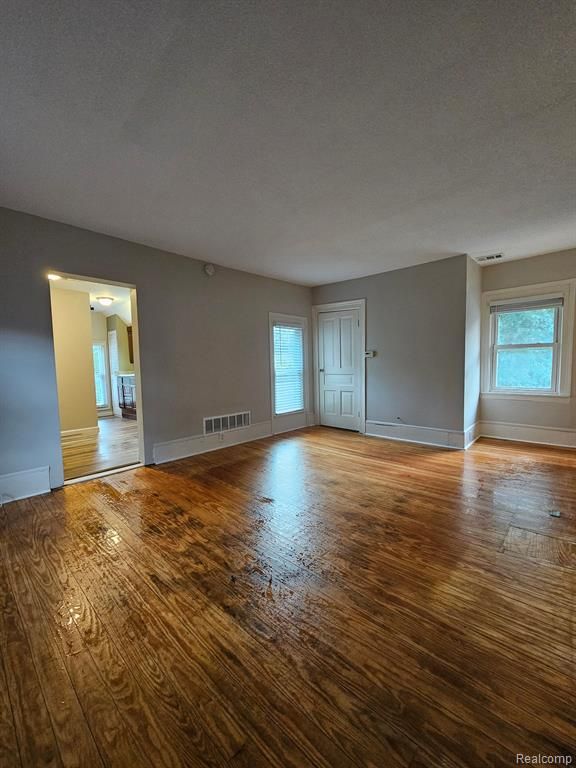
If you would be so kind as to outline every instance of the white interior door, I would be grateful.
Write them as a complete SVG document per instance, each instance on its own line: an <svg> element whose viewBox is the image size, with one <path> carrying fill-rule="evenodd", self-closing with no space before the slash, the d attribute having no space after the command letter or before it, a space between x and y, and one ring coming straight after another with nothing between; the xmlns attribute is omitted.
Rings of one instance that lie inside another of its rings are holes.
<svg viewBox="0 0 576 768"><path fill-rule="evenodd" d="M360 309L320 312L318 316L318 370L320 423L324 425L354 430L360 430L361 406L361 370L364 354L361 348L360 317Z"/></svg>

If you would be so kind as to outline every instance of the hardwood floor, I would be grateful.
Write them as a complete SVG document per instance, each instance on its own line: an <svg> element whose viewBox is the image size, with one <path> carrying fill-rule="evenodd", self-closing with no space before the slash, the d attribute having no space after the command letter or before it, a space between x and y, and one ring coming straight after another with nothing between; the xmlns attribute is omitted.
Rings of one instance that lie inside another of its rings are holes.
<svg viewBox="0 0 576 768"><path fill-rule="evenodd" d="M278 768L314 766L498 767L516 765L516 755L575 755L576 451L481 440L466 453L384 441L324 428L312 428L163 465L110 476L3 507L0 523L0 644L0 766L274 766Z"/></svg>
<svg viewBox="0 0 576 768"><path fill-rule="evenodd" d="M139 462L138 429L136 421L119 417L107 417L98 419L99 432L92 436L63 435L61 439L65 480L82 477L115 468L137 463Z"/></svg>

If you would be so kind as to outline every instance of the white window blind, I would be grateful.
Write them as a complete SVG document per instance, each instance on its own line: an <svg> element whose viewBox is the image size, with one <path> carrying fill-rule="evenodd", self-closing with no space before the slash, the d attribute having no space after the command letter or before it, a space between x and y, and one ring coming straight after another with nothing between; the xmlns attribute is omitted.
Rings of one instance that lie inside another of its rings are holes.
<svg viewBox="0 0 576 768"><path fill-rule="evenodd" d="M105 344L93 344L93 358L96 398L96 402L97 408L105 408L109 406L108 397L108 390L106 377Z"/></svg>
<svg viewBox="0 0 576 768"><path fill-rule="evenodd" d="M278 415L303 410L305 405L304 384L304 328L300 325L275 321L273 327L274 398L275 408L275 414Z"/></svg>
<svg viewBox="0 0 576 768"><path fill-rule="evenodd" d="M560 297L539 299L530 299L511 301L492 302L490 306L490 313L516 312L541 309L542 308L548 308L560 306L564 306L564 298Z"/></svg>

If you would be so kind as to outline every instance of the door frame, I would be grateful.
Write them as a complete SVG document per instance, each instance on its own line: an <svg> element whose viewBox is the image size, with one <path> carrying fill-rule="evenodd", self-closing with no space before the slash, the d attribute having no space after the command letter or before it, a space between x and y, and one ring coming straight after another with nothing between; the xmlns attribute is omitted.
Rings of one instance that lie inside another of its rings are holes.
<svg viewBox="0 0 576 768"><path fill-rule="evenodd" d="M140 354L140 336L138 310L137 285L123 281L65 272L58 269L53 270L62 277L92 283L106 284L114 286L130 288L131 319L133 331L134 359L134 368L136 388L138 446L138 463L129 466L145 466L145 446L144 417L142 397ZM100 471L93 476L75 478L64 481L64 485L72 484L91 478L123 471L129 467L123 467ZM59 405L57 400L58 423L60 423ZM53 330L51 326L51 337L53 345ZM58 441L62 440L60 430L58 436ZM111 374L109 369L110 379L110 387L112 387ZM107 348L107 362L109 366L109 356ZM50 288L48 284L47 289L50 296ZM54 352L52 348L53 361L54 359ZM108 333L106 338L108 342Z"/></svg>
<svg viewBox="0 0 576 768"><path fill-rule="evenodd" d="M118 387L116 379L117 375L112 369L110 362L111 339L114 339L114 344L116 347L116 354L117 352L117 330L107 331L108 347L108 365L110 385L111 395L111 410L113 415L120 418L122 415L119 405L118 396Z"/></svg>
<svg viewBox="0 0 576 768"><path fill-rule="evenodd" d="M354 310L359 310L360 332L360 342L359 349L361 356L359 368L360 373L359 392L360 417L359 422L359 433L365 433L366 429L366 359L365 355L366 345L366 299L360 299L314 305L312 307L313 349L314 383L314 396L315 420L317 424L321 424L320 417L319 354L319 328L318 315L323 312Z"/></svg>

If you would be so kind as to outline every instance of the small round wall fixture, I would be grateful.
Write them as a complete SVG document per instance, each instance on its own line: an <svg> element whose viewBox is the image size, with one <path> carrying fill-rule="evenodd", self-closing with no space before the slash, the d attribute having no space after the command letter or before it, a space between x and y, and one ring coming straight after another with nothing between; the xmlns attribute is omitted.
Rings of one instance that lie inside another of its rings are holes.
<svg viewBox="0 0 576 768"><path fill-rule="evenodd" d="M204 271L207 276L210 277L214 276L216 269L215 265L211 263L208 263L204 265Z"/></svg>
<svg viewBox="0 0 576 768"><path fill-rule="evenodd" d="M97 302L98 300L99 304L105 307L109 306L113 303L114 299L115 298L111 297L101 296L102 297L97 297Z"/></svg>

